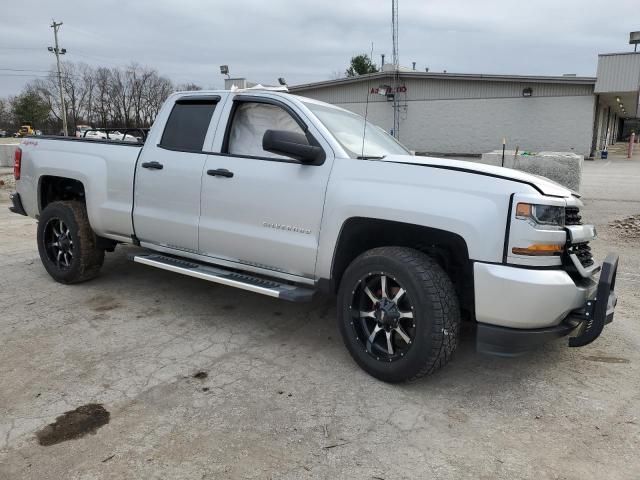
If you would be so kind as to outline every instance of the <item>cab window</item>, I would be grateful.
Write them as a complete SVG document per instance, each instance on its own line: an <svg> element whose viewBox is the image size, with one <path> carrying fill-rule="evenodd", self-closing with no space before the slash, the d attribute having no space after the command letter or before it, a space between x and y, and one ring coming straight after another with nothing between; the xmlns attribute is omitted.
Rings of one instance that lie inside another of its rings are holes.
<svg viewBox="0 0 640 480"><path fill-rule="evenodd" d="M262 147L263 136L266 130L284 130L304 135L304 131L292 116L284 109L276 105L254 102L242 102L237 104L230 126L227 151L225 153L236 155L269 158L284 159L289 158L266 151Z"/></svg>
<svg viewBox="0 0 640 480"><path fill-rule="evenodd" d="M178 100L175 104L168 119L160 142L160 146L170 149L183 151L198 152L202 151L205 137L217 102L214 100L200 99L198 100Z"/></svg>

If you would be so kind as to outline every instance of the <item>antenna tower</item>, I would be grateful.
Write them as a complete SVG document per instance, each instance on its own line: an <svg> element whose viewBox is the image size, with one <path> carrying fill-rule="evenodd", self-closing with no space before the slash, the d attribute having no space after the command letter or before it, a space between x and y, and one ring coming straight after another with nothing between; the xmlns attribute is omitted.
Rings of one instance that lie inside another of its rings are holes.
<svg viewBox="0 0 640 480"><path fill-rule="evenodd" d="M398 41L398 0L392 0L392 51L393 75L393 111L394 115L393 126L393 136L397 139L399 139L400 114L400 106L398 97L399 75Z"/></svg>

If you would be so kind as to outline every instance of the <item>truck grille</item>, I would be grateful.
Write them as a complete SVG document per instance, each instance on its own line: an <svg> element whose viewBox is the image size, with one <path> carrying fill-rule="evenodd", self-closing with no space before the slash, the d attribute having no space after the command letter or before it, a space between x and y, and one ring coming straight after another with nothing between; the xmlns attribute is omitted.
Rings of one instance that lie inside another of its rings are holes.
<svg viewBox="0 0 640 480"><path fill-rule="evenodd" d="M579 207L566 207L565 212L565 225L582 225L581 218L582 218L579 212Z"/></svg>
<svg viewBox="0 0 640 480"><path fill-rule="evenodd" d="M587 268L594 264L594 261L592 256L591 247L589 246L589 242L584 242L580 243L576 243L568 246L567 253L570 254L575 254L583 267Z"/></svg>

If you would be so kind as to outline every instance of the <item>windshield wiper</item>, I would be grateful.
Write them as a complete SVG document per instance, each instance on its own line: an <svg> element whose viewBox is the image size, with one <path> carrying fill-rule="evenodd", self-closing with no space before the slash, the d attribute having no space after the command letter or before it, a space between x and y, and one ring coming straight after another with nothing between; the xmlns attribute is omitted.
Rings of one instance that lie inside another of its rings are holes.
<svg viewBox="0 0 640 480"><path fill-rule="evenodd" d="M355 158L360 159L366 160L373 159L381 159L385 158L385 155L381 156L358 156Z"/></svg>

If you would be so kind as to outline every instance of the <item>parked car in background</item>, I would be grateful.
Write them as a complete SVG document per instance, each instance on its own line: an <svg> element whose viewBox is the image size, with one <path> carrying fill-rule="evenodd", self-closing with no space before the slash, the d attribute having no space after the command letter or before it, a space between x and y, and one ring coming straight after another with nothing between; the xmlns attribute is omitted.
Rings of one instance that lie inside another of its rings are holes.
<svg viewBox="0 0 640 480"><path fill-rule="evenodd" d="M457 346L462 318L475 323L477 350L503 356L517 355L552 338L570 335L569 346L578 347L593 342L613 318L616 299L614 288L619 256L611 254L599 265L592 256L589 242L597 236L594 226L582 223L580 195L547 179L510 169L462 161L414 156L390 135L351 112L319 101L278 92L237 90L176 93L168 98L144 144L107 140L105 132L94 131L96 142L73 138L47 137L24 140L15 155L16 193L12 194L12 211L38 219L37 242L43 267L59 283L77 283L98 276L106 251L113 251L118 243L144 247L130 256L137 263L294 302L309 301L317 291L336 295L339 328L348 351L363 369L379 379L392 382L417 379L446 365Z"/></svg>
<svg viewBox="0 0 640 480"><path fill-rule="evenodd" d="M77 137L83 137L85 132L90 129L93 128L89 125L78 125L76 126L75 135Z"/></svg>
<svg viewBox="0 0 640 480"><path fill-rule="evenodd" d="M107 139L107 136L105 132L97 130L88 130L83 133L82 138L96 140L96 139L100 140Z"/></svg>
<svg viewBox="0 0 640 480"><path fill-rule="evenodd" d="M20 128L17 133L17 136L21 137L25 137L30 135L34 135L35 131L31 125L29 124L25 124L20 127Z"/></svg>
<svg viewBox="0 0 640 480"><path fill-rule="evenodd" d="M119 129L99 128L91 128L84 130L82 137L83 138L94 140L104 140L122 142L139 143L143 143L149 128L122 128L123 133Z"/></svg>
<svg viewBox="0 0 640 480"><path fill-rule="evenodd" d="M8 133L6 130L0 130L0 137L5 138L3 137L7 137Z"/></svg>

